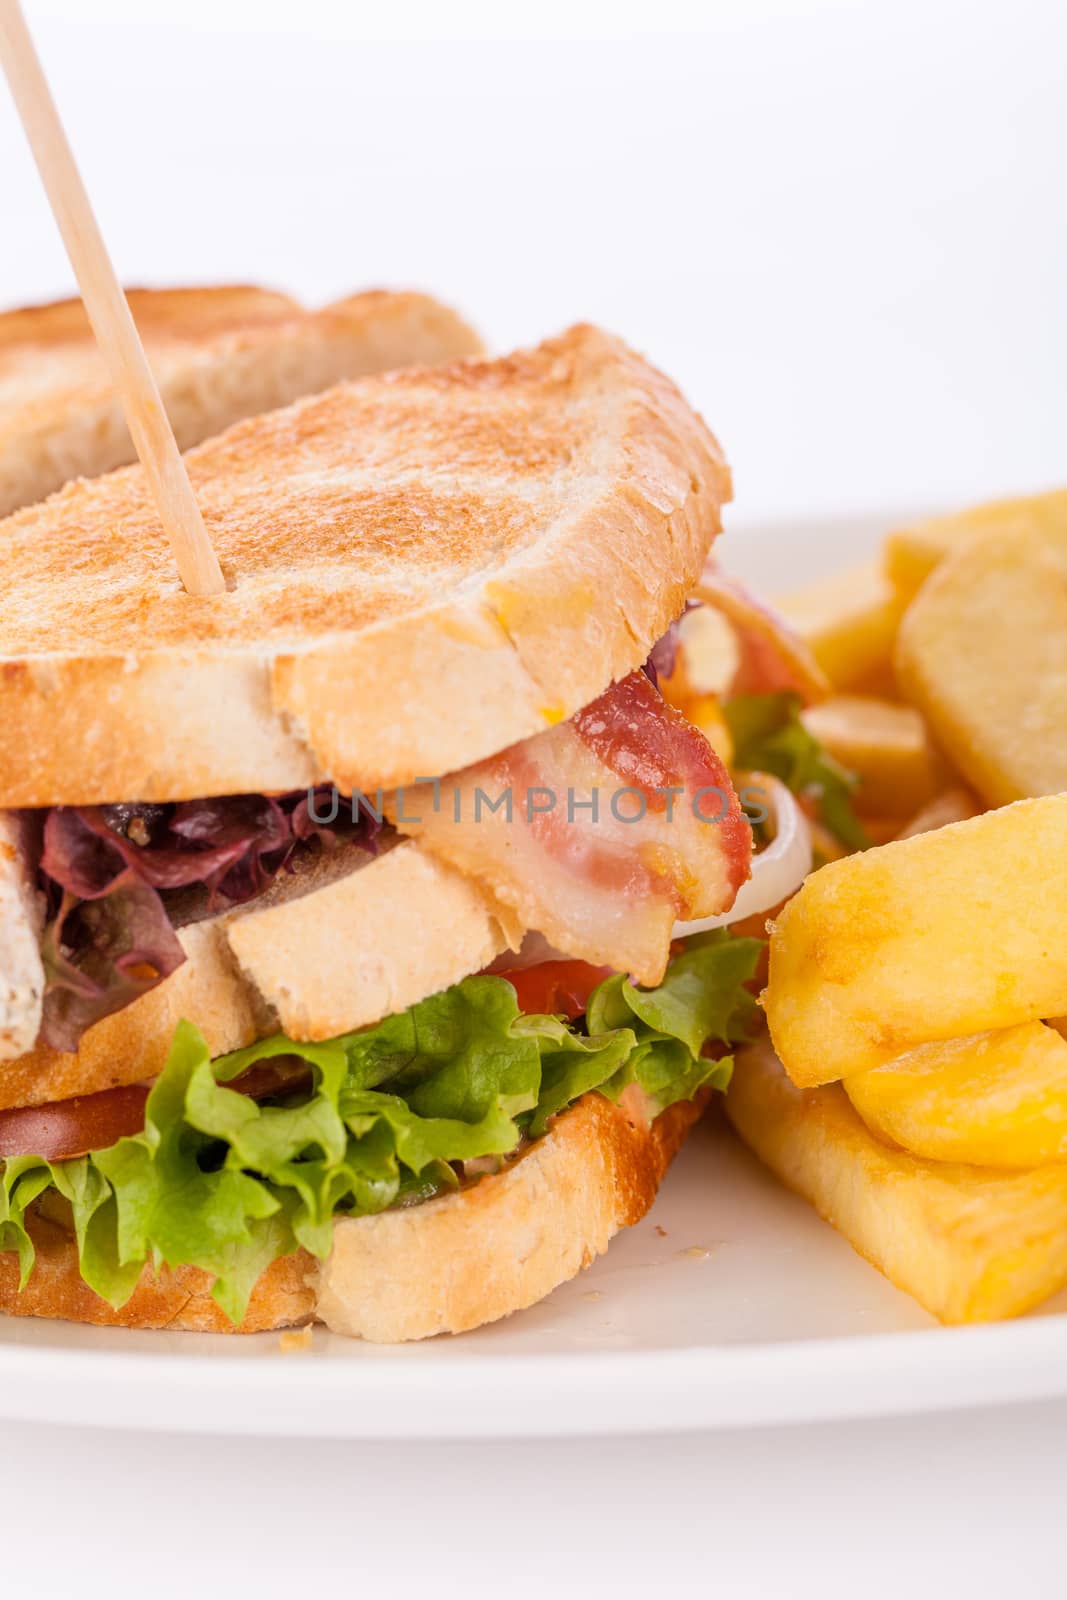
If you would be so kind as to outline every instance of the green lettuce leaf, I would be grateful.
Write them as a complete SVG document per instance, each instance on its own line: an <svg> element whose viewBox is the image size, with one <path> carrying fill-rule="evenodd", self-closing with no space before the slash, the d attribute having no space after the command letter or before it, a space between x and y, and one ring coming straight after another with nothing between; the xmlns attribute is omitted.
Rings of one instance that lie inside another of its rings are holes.
<svg viewBox="0 0 1067 1600"><path fill-rule="evenodd" d="M734 766L739 770L764 771L780 779L795 795L813 795L822 824L848 848L857 851L869 848L871 842L855 814L851 801L858 779L826 752L801 720L802 701L795 693L779 693L766 695L741 696L726 702L722 708L735 743Z"/></svg>
<svg viewBox="0 0 1067 1600"><path fill-rule="evenodd" d="M83 1278L116 1308L129 1298L145 1263L197 1266L212 1275L214 1298L234 1323L242 1319L255 1281L273 1260L301 1246L320 1258L329 1252L335 1215L363 1215L424 1200L458 1184L465 1162L501 1162L547 1129L553 1117L590 1090L616 1099L630 1083L641 1086L653 1114L709 1085L725 1088L732 1062L703 1055L709 1042L728 1045L746 1036L755 1004L743 987L755 969L761 943L716 932L689 940L656 989L640 989L619 975L605 980L590 998L585 1029L556 1017L522 1015L513 986L501 977L475 976L363 1031L318 1044L300 1044L280 1035L213 1061L202 1035L190 1022L179 1023L164 1071L147 1097L144 1132L74 1160L50 1162L33 1155L7 1160L0 1171L0 1248L18 1251L23 1283L33 1268L33 1245L25 1225L25 1210L50 1187L69 1203ZM311 1070L312 1084L259 1102L226 1086L254 1063L279 1055L302 1057Z"/></svg>
<svg viewBox="0 0 1067 1600"><path fill-rule="evenodd" d="M637 1083L646 1095L653 1115L679 1100L691 1098L705 1085L725 1091L732 1071L732 1056L713 1059L702 1054L706 1044L739 1044L752 1034L757 1010L756 1001L743 986L754 974L764 942L733 937L724 930L714 930L688 939L683 952L672 959L662 984L651 990L640 989L622 974L606 979L590 997L586 1023L595 1032L626 1027L634 1032L635 1046L612 1078L599 1088L614 1099L631 1083Z"/></svg>

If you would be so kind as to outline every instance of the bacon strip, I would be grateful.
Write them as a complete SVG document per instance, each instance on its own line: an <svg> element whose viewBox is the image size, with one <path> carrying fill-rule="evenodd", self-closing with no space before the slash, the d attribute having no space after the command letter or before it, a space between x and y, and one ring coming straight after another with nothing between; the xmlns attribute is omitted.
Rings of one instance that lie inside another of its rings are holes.
<svg viewBox="0 0 1067 1600"><path fill-rule="evenodd" d="M694 591L695 597L719 611L732 626L740 658L729 693L735 695L791 692L799 694L806 705L826 698L830 691L830 684L807 644L778 613L751 594L743 584L709 563Z"/></svg>
<svg viewBox="0 0 1067 1600"><path fill-rule="evenodd" d="M482 884L559 950L578 959L632 973L641 983L656 984L663 977L674 922L727 911L750 869L751 832L723 765L698 730L665 702L643 673L634 673L609 689L575 718L440 782L403 791L395 797L391 812L397 827Z"/></svg>

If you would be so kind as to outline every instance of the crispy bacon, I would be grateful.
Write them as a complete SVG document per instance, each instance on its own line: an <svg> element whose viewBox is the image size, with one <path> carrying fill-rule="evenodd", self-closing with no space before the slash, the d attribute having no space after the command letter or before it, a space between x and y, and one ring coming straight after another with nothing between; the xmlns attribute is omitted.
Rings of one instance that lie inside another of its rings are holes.
<svg viewBox="0 0 1067 1600"><path fill-rule="evenodd" d="M674 922L726 911L749 872L752 836L724 767L700 733L663 700L644 673L635 673L609 689L573 719L440 782L404 791L393 805L397 826L421 839L427 848L483 883L490 893L568 956L633 973L642 983L658 983L665 969Z"/></svg>
<svg viewBox="0 0 1067 1600"><path fill-rule="evenodd" d="M760 694L791 692L800 694L806 705L824 699L829 692L829 683L806 643L777 612L751 594L743 584L709 564L694 592L699 599L719 611L731 625L738 647L738 663L730 690L731 695Z"/></svg>

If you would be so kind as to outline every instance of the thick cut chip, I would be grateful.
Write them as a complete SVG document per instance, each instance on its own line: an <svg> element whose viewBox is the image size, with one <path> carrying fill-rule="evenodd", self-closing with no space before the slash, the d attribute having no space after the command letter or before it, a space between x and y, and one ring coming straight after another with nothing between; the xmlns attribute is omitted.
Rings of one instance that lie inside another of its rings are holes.
<svg viewBox="0 0 1067 1600"><path fill-rule="evenodd" d="M903 839L939 829L954 823L974 817L982 808L976 797L963 786L949 788L937 795L911 818L905 828L896 837Z"/></svg>
<svg viewBox="0 0 1067 1600"><path fill-rule="evenodd" d="M1067 570L1052 551L1037 538L1021 538L1009 543L999 539L982 539L945 562L923 588L904 618L897 643L897 672L906 695L926 716L937 739L962 773L991 805L1002 805L1022 797L1067 791Z"/></svg>
<svg viewBox="0 0 1067 1600"><path fill-rule="evenodd" d="M734 754L734 743L731 729L722 709L722 703L718 695L701 694L693 697L680 708L689 721L702 733L712 749L727 769L732 766Z"/></svg>
<svg viewBox="0 0 1067 1600"><path fill-rule="evenodd" d="M829 863L809 877L773 925L765 1005L775 1045L795 1083L814 1086L878 1066L925 1042L994 1030L1067 1013L1067 816L1067 794L1025 801L940 829Z"/></svg>
<svg viewBox="0 0 1067 1600"><path fill-rule="evenodd" d="M743 1140L786 1185L808 1200L860 1253L943 1322L958 1323L992 1320L1024 1313L1067 1284L1067 1165L1053 1164L1025 1172L989 1172L973 1166L925 1161L882 1144L866 1127L839 1084L808 1092L796 1089L782 1069L766 1039L739 1053L727 1098L727 1114Z"/></svg>
<svg viewBox="0 0 1067 1600"><path fill-rule="evenodd" d="M861 566L832 574L778 599L778 608L809 646L822 669L836 689L855 688L889 666L893 642L904 604L875 561Z"/></svg>
<svg viewBox="0 0 1067 1600"><path fill-rule="evenodd" d="M804 724L824 748L860 780L854 800L865 811L879 816L903 818L915 813L951 782L951 772L931 742L922 715L912 708L865 696L837 695L803 713Z"/></svg>
<svg viewBox="0 0 1067 1600"><path fill-rule="evenodd" d="M885 545L885 571L902 598L911 598L946 555L985 535L994 536L1010 549L1017 539L1036 534L1067 557L1067 488L1045 494L991 502L956 513L927 520L888 535Z"/></svg>
<svg viewBox="0 0 1067 1600"><path fill-rule="evenodd" d="M919 1046L890 1064L844 1079L846 1093L866 1124L876 1134L921 1157L993 1167L1024 1168L1067 1159L1067 1039L1040 1021L1003 1030Z"/></svg>

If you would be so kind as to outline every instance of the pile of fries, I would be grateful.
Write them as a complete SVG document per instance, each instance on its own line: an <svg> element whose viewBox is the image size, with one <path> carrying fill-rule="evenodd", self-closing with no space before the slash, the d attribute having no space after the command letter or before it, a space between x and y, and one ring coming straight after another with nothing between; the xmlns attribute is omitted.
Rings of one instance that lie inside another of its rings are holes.
<svg viewBox="0 0 1067 1600"><path fill-rule="evenodd" d="M838 846L777 915L770 926L769 974L763 1000L770 1033L740 1054L726 1109L741 1137L785 1183L807 1198L858 1250L943 1322L968 1322L1021 1314L1067 1284L1067 826L1067 490L922 523L888 537L882 563L836 577L780 603L832 684L833 693L802 716L826 750L858 776L854 802L871 846L851 853Z"/></svg>

